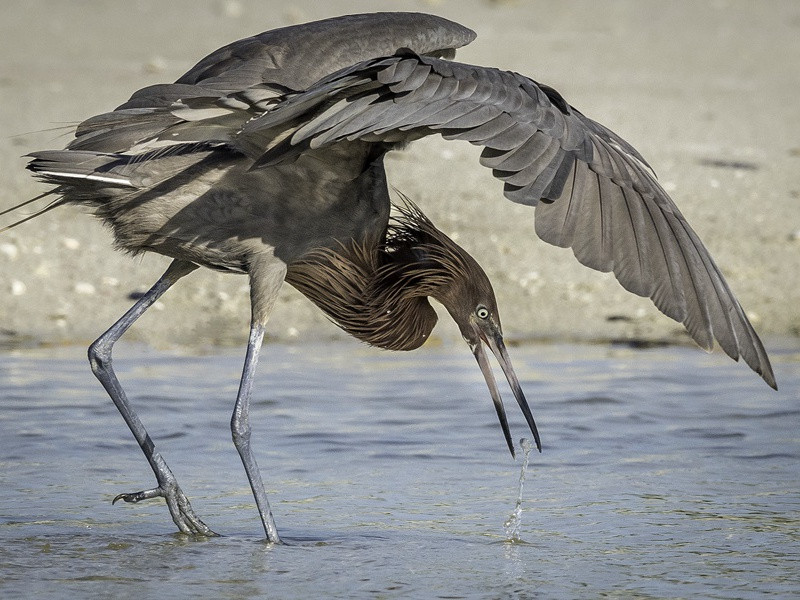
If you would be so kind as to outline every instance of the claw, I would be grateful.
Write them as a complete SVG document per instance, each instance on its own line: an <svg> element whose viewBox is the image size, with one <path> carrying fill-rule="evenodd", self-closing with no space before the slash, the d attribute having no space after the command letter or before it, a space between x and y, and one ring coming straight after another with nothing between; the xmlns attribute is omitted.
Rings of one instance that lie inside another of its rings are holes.
<svg viewBox="0 0 800 600"><path fill-rule="evenodd" d="M116 503L117 501L122 500L128 503L137 503L143 500L150 499L156 497L165 497L164 491L160 488L153 488L155 489L141 491L132 493L125 493L117 495L112 501L112 505Z"/></svg>
<svg viewBox="0 0 800 600"><path fill-rule="evenodd" d="M170 486L166 488L160 486L155 488L136 492L119 494L112 501L113 505L120 500L130 503L137 503L143 500L160 497L165 499L174 522L180 531L187 534L213 537L218 535L205 524L194 512L188 499L178 486Z"/></svg>

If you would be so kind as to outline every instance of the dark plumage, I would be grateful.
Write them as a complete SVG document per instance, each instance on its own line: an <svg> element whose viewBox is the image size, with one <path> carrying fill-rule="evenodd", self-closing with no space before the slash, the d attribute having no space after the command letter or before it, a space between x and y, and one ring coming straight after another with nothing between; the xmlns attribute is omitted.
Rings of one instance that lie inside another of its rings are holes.
<svg viewBox="0 0 800 600"><path fill-rule="evenodd" d="M496 356L540 449L538 431L504 346L497 305L490 282L475 260L440 231L409 201L392 218L383 157L389 151L432 133L482 146L481 163L503 182L505 195L514 202L535 206L536 232L548 243L571 248L580 262L597 270L612 271L626 289L650 298L662 312L682 323L701 346L711 348L714 338L734 360L740 357L772 386L776 386L766 351L717 267L640 154L620 137L569 105L554 89L517 74L451 61L456 49L474 39L474 32L443 18L413 13L383 13L349 16L275 30L230 44L210 54L174 83L143 88L115 110L83 121L65 150L34 152L28 168L53 187L57 199L37 214L66 203L87 205L113 229L118 248L131 252L153 251L175 259L160 281L89 348L91 367L117 406L148 459L159 484L153 489L117 496L128 502L163 496L181 532L213 534L197 516L127 400L110 364L113 344L174 282L201 266L250 276L252 316L246 361L231 423L234 443L242 458L268 539L280 541L250 445L249 401L257 358L269 314L284 280L300 290L346 331L366 343L395 351L420 347L437 321L428 298L441 302L458 325L485 376L509 449L514 453L507 420L485 348Z"/></svg>
<svg viewBox="0 0 800 600"><path fill-rule="evenodd" d="M435 227L416 206L406 200L405 204L398 208L399 214L390 222L383 239L369 238L363 243L350 242L335 248L322 248L289 265L286 280L310 299L347 333L368 344L390 350L414 350L425 342L437 321L437 315L428 301L429 297L439 300L450 312L457 311L464 295L475 297L469 305L474 306L483 300L494 315L498 312L492 288L487 276L473 258Z"/></svg>

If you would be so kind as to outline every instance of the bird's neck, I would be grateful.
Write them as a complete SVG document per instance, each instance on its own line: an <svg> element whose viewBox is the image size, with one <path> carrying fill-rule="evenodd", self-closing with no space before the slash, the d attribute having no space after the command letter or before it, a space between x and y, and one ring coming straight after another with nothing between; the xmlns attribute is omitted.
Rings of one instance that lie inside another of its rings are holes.
<svg viewBox="0 0 800 600"><path fill-rule="evenodd" d="M324 311L338 326L361 341L371 345L390 350L412 350L422 345L428 337L437 320L436 314L427 299L426 288L411 264L390 260L376 244L351 244L334 250L327 248L313 251L301 260L289 265L286 280Z"/></svg>
<svg viewBox="0 0 800 600"><path fill-rule="evenodd" d="M340 327L361 341L381 348L395 350L411 350L419 347L426 341L437 321L437 316L427 297L442 299L453 285L453 276L442 259L448 251L427 229L434 226L412 205L413 209L402 213L402 218L390 225L382 240L373 239L360 243L341 244L336 247L316 250L288 266L286 280L318 306Z"/></svg>

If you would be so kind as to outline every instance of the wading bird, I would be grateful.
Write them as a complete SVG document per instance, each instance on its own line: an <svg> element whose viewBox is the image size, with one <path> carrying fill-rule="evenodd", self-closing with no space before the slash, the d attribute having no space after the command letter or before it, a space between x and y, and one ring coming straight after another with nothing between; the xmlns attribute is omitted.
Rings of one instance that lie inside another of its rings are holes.
<svg viewBox="0 0 800 600"><path fill-rule="evenodd" d="M474 40L473 31L440 17L411 13L381 13L348 16L279 29L232 43L210 54L174 83L143 88L115 110L83 121L65 150L34 152L28 168L52 187L56 200L24 221L61 204L84 204L113 229L117 247L132 253L153 251L174 259L161 279L88 349L92 370L110 395L148 459L158 481L155 488L116 496L129 503L163 496L180 531L211 536L213 532L197 516L128 401L112 367L112 344L174 283L200 266L249 275L252 311L251 328L243 372L231 422L233 440L247 473L268 540L280 541L250 444L249 405L254 372L268 317L284 281L300 290L346 332L371 345L392 350L412 350L425 343L437 319L428 298L438 300L454 319L481 367L511 453L514 447L485 346L496 356L541 451L538 432L504 345L496 300L489 279L473 258L442 233L410 201L398 206L393 217L383 162L386 152L433 133L483 146L480 162L502 181L507 199L535 207L535 232L548 243L571 248L579 261L595 270L612 271L627 290L650 298L663 313L682 323L702 348L711 349L714 338L729 356L742 359L774 388L775 380L763 346L713 260L638 152L620 137L569 105L556 90L518 74L451 61L456 49Z"/></svg>

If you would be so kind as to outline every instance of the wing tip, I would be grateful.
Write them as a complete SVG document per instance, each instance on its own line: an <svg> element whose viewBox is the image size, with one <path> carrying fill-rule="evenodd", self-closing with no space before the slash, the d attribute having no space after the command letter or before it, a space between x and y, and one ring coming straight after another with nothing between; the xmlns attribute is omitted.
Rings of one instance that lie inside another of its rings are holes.
<svg viewBox="0 0 800 600"><path fill-rule="evenodd" d="M777 382L768 356L762 345L760 347L761 352L759 353L760 363L754 366L749 365L771 388L777 391L778 387Z"/></svg>

